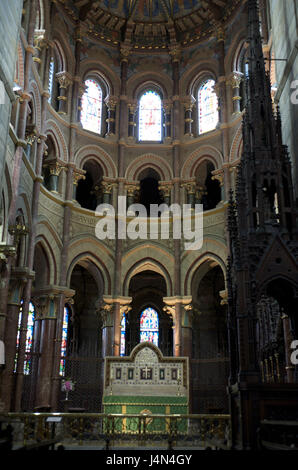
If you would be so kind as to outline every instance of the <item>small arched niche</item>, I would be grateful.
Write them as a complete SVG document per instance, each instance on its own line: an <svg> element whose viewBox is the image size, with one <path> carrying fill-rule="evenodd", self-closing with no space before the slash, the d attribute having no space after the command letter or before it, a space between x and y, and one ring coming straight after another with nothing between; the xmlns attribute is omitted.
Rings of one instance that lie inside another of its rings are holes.
<svg viewBox="0 0 298 470"><path fill-rule="evenodd" d="M95 210L98 204L102 203L102 189L101 185L102 181L103 173L101 166L93 159L89 159L91 160L86 161L82 169L87 172L85 174L85 179L81 179L78 184L76 195L76 200L83 208L91 210Z"/></svg>
<svg viewBox="0 0 298 470"><path fill-rule="evenodd" d="M199 165L195 173L196 182L197 186L197 201L199 204L203 204L203 211L207 210L214 209L221 200L221 190L219 181L213 178L213 174L212 173L215 169L214 164L210 160L206 159Z"/></svg>
<svg viewBox="0 0 298 470"><path fill-rule="evenodd" d="M150 211L150 205L153 204L161 205L164 201L161 191L159 190L159 186L160 176L154 169L150 168L146 168L140 173L138 177L140 184L138 203L144 205L149 215Z"/></svg>

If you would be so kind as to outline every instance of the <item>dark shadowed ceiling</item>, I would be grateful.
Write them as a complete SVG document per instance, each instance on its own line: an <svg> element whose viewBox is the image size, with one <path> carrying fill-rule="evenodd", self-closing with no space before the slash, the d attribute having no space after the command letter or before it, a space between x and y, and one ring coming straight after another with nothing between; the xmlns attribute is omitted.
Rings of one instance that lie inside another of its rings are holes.
<svg viewBox="0 0 298 470"><path fill-rule="evenodd" d="M89 34L116 44L128 38L135 47L150 48L166 47L170 42L178 42L185 45L191 42L202 39L208 35L220 24L224 25L233 13L236 7L243 0L59 0L67 13L74 20L82 20L88 29Z"/></svg>

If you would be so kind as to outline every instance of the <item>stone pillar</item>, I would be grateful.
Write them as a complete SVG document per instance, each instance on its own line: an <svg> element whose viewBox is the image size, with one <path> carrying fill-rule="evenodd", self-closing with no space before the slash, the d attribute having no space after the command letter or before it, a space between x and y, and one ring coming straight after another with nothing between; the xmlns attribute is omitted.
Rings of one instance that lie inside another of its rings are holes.
<svg viewBox="0 0 298 470"><path fill-rule="evenodd" d="M33 59L34 62L40 75L41 75L42 70L41 66L43 61L42 62L42 57L44 57L43 50L47 45L47 41L45 38L45 30L36 30L35 33L34 41L35 53Z"/></svg>
<svg viewBox="0 0 298 470"><path fill-rule="evenodd" d="M163 181L159 182L158 190L161 191L162 194L164 199L164 203L168 205L169 207L171 204L171 192L173 185L172 183L171 183Z"/></svg>
<svg viewBox="0 0 298 470"><path fill-rule="evenodd" d="M225 202L224 180L224 173L223 169L218 169L220 170L216 170L212 171L212 180L216 180L219 182L221 190L221 204L224 200Z"/></svg>
<svg viewBox="0 0 298 470"><path fill-rule="evenodd" d="M173 321L173 355L177 357L182 355L182 349L186 351L191 351L190 347L188 343L184 343L184 340L188 341L187 338L189 336L189 332L185 331L182 336L182 324L184 325L183 328L189 328L189 313L191 309L190 304L192 300L192 297L186 297L177 296L173 297L164 297L163 300L165 304L163 309L166 313L170 315ZM183 307L186 306L186 309Z"/></svg>
<svg viewBox="0 0 298 470"><path fill-rule="evenodd" d="M50 175L49 178L49 190L54 193L58 193L58 186L59 176L64 166L62 162L55 161L55 162L49 164Z"/></svg>
<svg viewBox="0 0 298 470"><path fill-rule="evenodd" d="M66 115L68 111L67 100L68 102L67 94L67 90L69 86L72 82L72 79L69 73L68 73L64 71L56 74L56 78L59 84L60 89L58 98L59 104L58 110L58 114L65 115Z"/></svg>
<svg viewBox="0 0 298 470"><path fill-rule="evenodd" d="M239 72L235 71L228 77L227 84L228 85L230 85L232 89L232 103L233 115L239 114L241 111L240 100L241 102L240 89L240 85L243 79L243 74Z"/></svg>
<svg viewBox="0 0 298 470"><path fill-rule="evenodd" d="M118 102L118 98L115 96L109 96L105 99L105 103L107 107L107 114L108 116L106 120L107 124L107 129L106 136L108 137L113 136L114 138L116 131L116 106Z"/></svg>
<svg viewBox="0 0 298 470"><path fill-rule="evenodd" d="M102 181L101 185L103 198L103 203L107 204L111 204L112 202L112 195L113 183L112 183L109 181Z"/></svg>
<svg viewBox="0 0 298 470"><path fill-rule="evenodd" d="M86 91L86 87L84 83L79 83L78 86L77 110L76 117L76 121L80 123L81 117L82 103L82 99L84 94Z"/></svg>
<svg viewBox="0 0 298 470"><path fill-rule="evenodd" d="M120 356L121 334L121 323L123 314L128 312L132 308L128 305L132 302L132 297L125 297L119 296L118 298L114 298L111 296L103 296L103 301L99 310L102 322L103 333L102 338L102 357L109 355Z"/></svg>
<svg viewBox="0 0 298 470"><path fill-rule="evenodd" d="M138 108L138 104L137 101L133 100L128 103L128 111L129 115L128 122L128 136L129 140L134 142L136 139L136 131L135 133L136 128L136 124L135 120L136 114Z"/></svg>
<svg viewBox="0 0 298 470"><path fill-rule="evenodd" d="M163 105L164 121L164 125L163 123L164 129L164 141L167 142L171 142L171 119L172 101L170 100L163 100Z"/></svg>
<svg viewBox="0 0 298 470"><path fill-rule="evenodd" d="M80 179L85 179L85 176L84 176L86 172L83 170L79 170L81 169L74 168L73 173L73 196L72 194L73 201L76 201L76 196L77 186Z"/></svg>
<svg viewBox="0 0 298 470"><path fill-rule="evenodd" d="M46 408L51 408L51 385L53 361L53 357L56 322L56 313L57 309L55 296L51 293L45 294L46 293L32 298L36 311L36 315L35 324L40 332L39 345L39 356L36 389L36 395L35 408L43 407Z"/></svg>
<svg viewBox="0 0 298 470"><path fill-rule="evenodd" d="M185 189L187 197L187 204L190 204L192 209L194 209L196 200L195 201L196 185L196 181L191 181L180 184L182 185L180 186Z"/></svg>
<svg viewBox="0 0 298 470"><path fill-rule="evenodd" d="M192 95L184 97L182 101L184 106L184 137L193 137L193 125L192 127L193 121L192 116L193 108L196 102L195 98Z"/></svg>
<svg viewBox="0 0 298 470"><path fill-rule="evenodd" d="M136 198L140 189L140 185L139 184L131 183L126 185L125 186L125 187L127 195L127 208L131 205L135 203Z"/></svg>
<svg viewBox="0 0 298 470"><path fill-rule="evenodd" d="M58 411L58 403L59 393L61 389L61 377L59 372L61 356L62 334L63 321L65 304L68 303L73 303L72 298L75 293L76 292L64 286L52 286L52 293L55 297L56 318L55 325L55 332L53 337L53 345L52 347L48 341L45 342L45 348L48 344L53 351L53 356L51 374L51 391L48 395L52 411ZM51 329L45 325L45 331L48 335L51 334ZM64 275L64 271L60 278L60 283L61 285ZM44 383L49 380L45 375L44 379ZM65 268L62 264L62 272ZM46 351L43 357L46 357L47 353Z"/></svg>

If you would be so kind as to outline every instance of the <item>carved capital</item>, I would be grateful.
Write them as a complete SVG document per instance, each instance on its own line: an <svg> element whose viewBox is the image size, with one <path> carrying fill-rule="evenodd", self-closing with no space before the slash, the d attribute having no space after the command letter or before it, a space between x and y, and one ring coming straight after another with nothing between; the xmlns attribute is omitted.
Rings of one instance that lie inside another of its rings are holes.
<svg viewBox="0 0 298 470"><path fill-rule="evenodd" d="M186 111L192 111L194 104L195 106L196 100L192 95L187 95L189 96L184 96L181 101Z"/></svg>
<svg viewBox="0 0 298 470"><path fill-rule="evenodd" d="M70 74L68 72L64 71L56 74L56 78L59 84L60 88L62 88L67 89L68 87L72 82L72 78Z"/></svg>
<svg viewBox="0 0 298 470"><path fill-rule="evenodd" d="M235 88L239 88L241 83L243 79L243 73L235 71L230 74L227 80L227 85L231 85L233 89Z"/></svg>
<svg viewBox="0 0 298 470"><path fill-rule="evenodd" d="M110 95L105 99L105 103L110 110L115 110L115 108L118 102L118 97L116 96Z"/></svg>

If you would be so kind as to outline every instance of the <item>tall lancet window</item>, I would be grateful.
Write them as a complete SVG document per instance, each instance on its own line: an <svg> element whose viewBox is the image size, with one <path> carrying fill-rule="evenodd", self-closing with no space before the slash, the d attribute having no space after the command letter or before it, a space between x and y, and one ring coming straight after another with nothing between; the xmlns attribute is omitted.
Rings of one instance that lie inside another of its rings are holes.
<svg viewBox="0 0 298 470"><path fill-rule="evenodd" d="M81 108L81 123L84 129L100 134L102 125L102 100L103 96L102 89L98 82L93 79L87 79L85 82L86 90L82 98Z"/></svg>
<svg viewBox="0 0 298 470"><path fill-rule="evenodd" d="M139 101L139 141L162 141L162 106L161 99L160 95L156 92L152 90L148 90L143 93Z"/></svg>
<svg viewBox="0 0 298 470"><path fill-rule="evenodd" d="M159 334L159 320L157 311L151 307L147 307L146 309L142 311L140 318L140 342L144 342L147 341L151 342L157 346L158 346Z"/></svg>
<svg viewBox="0 0 298 470"><path fill-rule="evenodd" d="M120 351L120 356L125 356L125 343L126 325L126 316L124 313L121 322L121 334Z"/></svg>
<svg viewBox="0 0 298 470"><path fill-rule="evenodd" d="M34 306L30 301L29 306L28 317L26 337L25 353L24 368L24 374L28 375L30 374L32 359L32 353L33 339L34 329L35 311ZM22 313L22 305L21 305L19 313L17 338L16 347L15 367L14 372L16 372L17 366L17 362L19 346L20 334L21 329ZM23 304L23 301L20 303Z"/></svg>
<svg viewBox="0 0 298 470"><path fill-rule="evenodd" d="M51 102L53 91L54 77L55 67L55 63L54 58L51 58L50 64L49 67L49 75L48 90L49 96L48 101Z"/></svg>
<svg viewBox="0 0 298 470"><path fill-rule="evenodd" d="M61 351L61 355L59 372L60 376L64 376L65 374L65 366L67 351L68 328L69 322L70 312L69 307L65 306L64 309L63 321L62 330L62 336Z"/></svg>
<svg viewBox="0 0 298 470"><path fill-rule="evenodd" d="M200 86L198 90L198 116L199 130L199 134L205 133L215 129L219 119L218 106L218 102L216 94L214 90L215 80L209 79Z"/></svg>

